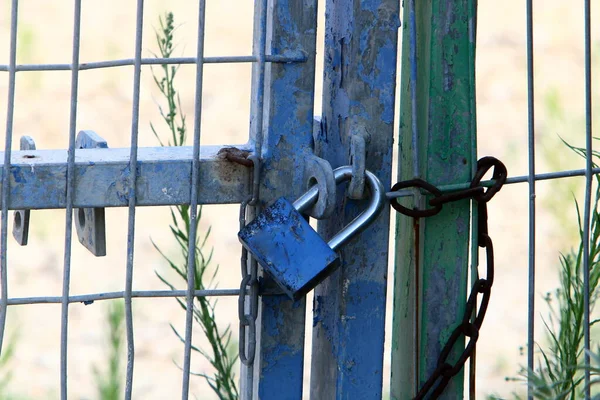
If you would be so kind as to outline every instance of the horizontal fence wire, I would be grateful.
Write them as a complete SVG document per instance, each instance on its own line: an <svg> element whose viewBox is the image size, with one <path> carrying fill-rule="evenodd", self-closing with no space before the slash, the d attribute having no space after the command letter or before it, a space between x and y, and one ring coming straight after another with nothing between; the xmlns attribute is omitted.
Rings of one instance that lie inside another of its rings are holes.
<svg viewBox="0 0 600 400"><path fill-rule="evenodd" d="M569 170L546 173L538 174L537 175L533 169L531 175L526 175L513 177L509 177L504 184L510 184L527 183L548 180L552 180L576 177L586 177L586 169L577 169L575 170ZM448 192L461 190L469 188L470 182L455 184L447 185L441 185L436 187L443 192ZM414 191L410 190L399 190L401 191L387 192L386 195L388 199L391 199L405 197L414 196ZM480 185L486 187L491 187L495 182L491 180L490 180L480 182ZM591 174L596 175L600 174L600 168L591 168Z"/></svg>
<svg viewBox="0 0 600 400"><path fill-rule="evenodd" d="M78 67L79 71L129 66L135 66L135 59L119 59L116 60L81 63ZM175 65L196 64L198 58L194 57L172 57L170 58L141 58L141 65ZM28 64L16 65L15 70L17 72L54 71L67 71L72 69L71 64L62 64ZM259 57L253 56L218 56L216 57L204 57L202 63L207 64L240 63L255 63L260 62ZM274 63L301 63L307 61L307 55L300 53L294 56L268 55L264 55L264 61ZM11 66L7 65L0 65L0 72L9 72Z"/></svg>
<svg viewBox="0 0 600 400"><path fill-rule="evenodd" d="M97 301L105 300L122 299L126 296L124 291L117 291L113 292L103 292L79 295L70 295L67 299L68 303L91 303ZM161 298L186 297L188 290L139 290L131 292L131 298ZM59 304L63 301L61 296L39 296L37 297L20 297L10 298L6 301L8 305L48 304ZM240 292L237 288L235 289L215 289L197 290L193 291L193 297L199 297L230 296L238 296ZM276 293L262 294L263 295L281 295Z"/></svg>

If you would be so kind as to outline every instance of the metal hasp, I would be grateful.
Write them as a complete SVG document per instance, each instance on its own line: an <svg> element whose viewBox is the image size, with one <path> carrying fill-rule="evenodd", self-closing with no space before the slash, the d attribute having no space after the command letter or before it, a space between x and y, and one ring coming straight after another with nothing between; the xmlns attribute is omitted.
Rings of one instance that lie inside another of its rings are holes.
<svg viewBox="0 0 600 400"><path fill-rule="evenodd" d="M476 0L438 0L426 1L406 0L404 10L401 86L400 93L399 150L398 181L422 178L436 186L459 184L470 182L474 173L476 156L475 83L475 46ZM472 215L477 215L476 204L472 212L469 199L446 204L440 214L427 218L414 218L398 215L397 219L391 375L391 398L396 400L413 398L419 389L437 367L437 361L444 345L455 327L461 323L466 305L470 232L477 232L476 226L471 229ZM440 399L462 399L464 395L464 377L462 371L450 381ZM416 197L399 200L404 207L422 209L431 197L416 192ZM448 360L456 360L460 354L457 348L465 348L462 340L451 353ZM477 261L477 245L474 246L473 263Z"/></svg>
<svg viewBox="0 0 600 400"><path fill-rule="evenodd" d="M307 183L307 189L316 184L318 191L318 198L314 204L304 213L316 219L324 219L330 217L334 211L336 203L336 184L333 171L330 163L316 156L307 156L305 160L305 175Z"/></svg>
<svg viewBox="0 0 600 400"><path fill-rule="evenodd" d="M336 252L342 246L365 229L380 213L386 200L382 184L371 172L365 171L366 178L370 192L371 200L366 210L326 243L312 228L303 215L317 200L319 193L316 185L292 204L282 197L269 206L238 234L241 242L248 249L288 296L293 300L298 300L333 272L339 265L339 257ZM352 166L337 168L334 172L335 182L340 183L352 179Z"/></svg>
<svg viewBox="0 0 600 400"><path fill-rule="evenodd" d="M12 229L13 236L19 245L23 246L27 245L28 241L28 237L30 217L30 210L17 210L14 212L13 227L13 231ZM29 136L22 136L20 140L20 150L36 150L34 139ZM24 157L28 157L25 154Z"/></svg>
<svg viewBox="0 0 600 400"><path fill-rule="evenodd" d="M65 186L67 167L67 151L62 150L11 151L9 210L30 209L66 209L66 195ZM100 207L124 207L128 206L129 148L77 149L75 157L75 177L73 199L73 206L77 208ZM137 206L155 206L189 204L191 190L192 146L176 147L142 147L138 149L136 189ZM200 170L202 189L199 194L199 204L229 204L242 202L249 191L249 168L230 161L218 154L224 149L232 146L201 146ZM240 151L248 151L248 145L236 146ZM0 157L5 155L0 151Z"/></svg>
<svg viewBox="0 0 600 400"><path fill-rule="evenodd" d="M326 0L324 71L321 129L315 138L316 155L329 161L333 168L350 163L352 136L363 130L370 134L370 140L365 141L364 168L374 173L385 187L390 187L392 167L397 49L400 1L396 0ZM314 290L310 399L340 400L344 399L379 400L383 397L384 354L389 227L389 209L387 206L366 231L341 249L341 266ZM325 238L330 238L364 209L365 200L353 200L339 192L334 213L331 218L318 222L319 233ZM354 155L362 157L360 143L355 143ZM357 172L362 168L356 162Z"/></svg>
<svg viewBox="0 0 600 400"><path fill-rule="evenodd" d="M73 210L76 229L80 243L94 255L98 257L106 255L105 213L105 209L100 207L93 208L76 208ZM76 149L108 148L106 141L94 132L90 130L85 130L78 133L75 144Z"/></svg>

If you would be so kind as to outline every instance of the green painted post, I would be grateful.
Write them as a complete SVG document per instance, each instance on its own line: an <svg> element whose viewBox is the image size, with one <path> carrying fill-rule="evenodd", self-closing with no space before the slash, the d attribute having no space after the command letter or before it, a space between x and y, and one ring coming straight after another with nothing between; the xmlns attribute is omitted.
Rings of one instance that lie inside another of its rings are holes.
<svg viewBox="0 0 600 400"><path fill-rule="evenodd" d="M444 0L414 1L406 0L404 4L400 115L399 166L399 180L413 179L416 175L437 186L470 181L476 158L475 78L475 44L476 0ZM436 367L438 356L452 331L462 319L466 299L471 215L470 201L464 200L443 206L443 212L433 217L414 219L399 214L397 222L391 390L391 399L403 400L412 398ZM416 49L417 71L416 87L417 148L413 153L413 111L411 97L411 26L416 27ZM459 373L449 384L442 397L446 399L458 399L463 397L464 375ZM428 199L419 197L400 200L405 205L422 207ZM415 4L415 24L411 24L410 3ZM461 350L456 348L449 361L454 361ZM413 165L416 155L418 168Z"/></svg>

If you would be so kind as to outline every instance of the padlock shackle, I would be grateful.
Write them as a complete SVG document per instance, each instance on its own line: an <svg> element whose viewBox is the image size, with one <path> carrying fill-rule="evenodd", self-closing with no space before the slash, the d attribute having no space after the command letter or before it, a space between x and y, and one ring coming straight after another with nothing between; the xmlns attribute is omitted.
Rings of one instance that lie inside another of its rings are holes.
<svg viewBox="0 0 600 400"><path fill-rule="evenodd" d="M377 177L369 171L365 171L366 181L370 190L370 194L371 200L367 208L343 229L329 240L328 245L335 251L365 229L380 213L386 201L385 192L383 186ZM302 213L309 209L317 200L319 193L317 185L315 185L293 203L294 208ZM337 185L352 178L352 166L343 166L334 170L334 177Z"/></svg>

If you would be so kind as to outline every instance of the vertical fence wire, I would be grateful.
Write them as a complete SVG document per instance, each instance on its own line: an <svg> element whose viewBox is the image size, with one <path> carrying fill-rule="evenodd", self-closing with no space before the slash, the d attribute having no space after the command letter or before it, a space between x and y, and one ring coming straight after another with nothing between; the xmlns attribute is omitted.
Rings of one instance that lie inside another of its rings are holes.
<svg viewBox="0 0 600 400"><path fill-rule="evenodd" d="M267 9L268 0L262 0L255 6L260 7L260 14L258 36L258 46L253 49L253 54L256 58L256 64L259 71L258 75L257 88L255 92L255 98L251 100L256 103L256 118L254 126L255 147L254 154L260 158L262 155L262 148L264 139L263 124L265 77L265 63L266 41Z"/></svg>
<svg viewBox="0 0 600 400"><path fill-rule="evenodd" d="M529 212L529 231L528 245L529 249L528 272L528 319L527 362L528 370L532 372L534 365L535 297L536 233L535 225L536 217L535 213L536 208L535 167L535 116L534 93L534 66L533 43L533 0L527 0L526 10L527 30L526 36L527 46L527 71L528 93L528 161ZM532 375L528 373L528 398L532 400L533 396L530 384Z"/></svg>
<svg viewBox="0 0 600 400"><path fill-rule="evenodd" d="M259 160L261 159L264 140L263 120L264 110L265 71L267 24L268 0L262 0L255 3L255 13L259 12L259 18L255 18L255 24L258 23L258 30L256 26L253 29L255 36L258 32L258 37L253 46L253 55L255 58L255 66L258 70L256 86L252 100L252 113L251 118L255 119L251 126L252 132L250 132L255 141L254 146L254 156ZM243 381L240 393L242 399L249 400L253 399L254 383L254 362L243 366L245 372L242 376ZM248 204L256 210L259 199L260 177L257 163L254 164L254 175L252 187L252 201ZM244 303L250 307L249 312L252 308L252 304L257 304L258 292L254 283L249 296L245 299ZM255 276L252 272L258 268L256 260L248 253L246 265L250 270L250 275ZM256 340L256 327L253 323L250 329L245 329L245 334L253 336L245 339L248 347L249 343ZM250 212L252 217L253 212L251 208Z"/></svg>
<svg viewBox="0 0 600 400"><path fill-rule="evenodd" d="M9 65L8 69L9 75L8 101L7 112L5 146L2 180L2 213L0 233L1 238L0 271L0 288L1 292L0 301L0 355L2 351L6 321L8 301L8 291L7 250L8 210L10 174L11 154L14 113L14 105L16 82L16 58L17 36L18 12L18 0L13 0L11 7L11 23L10 44Z"/></svg>
<svg viewBox="0 0 600 400"><path fill-rule="evenodd" d="M590 249L590 226L591 202L592 180L592 116L591 77L591 11L590 0L584 0L584 52L585 98L586 125L585 136L586 149L585 160L585 204L583 230L583 271L584 293L584 354L585 376L585 398L590 399L590 316L590 285L589 281L590 275L589 255Z"/></svg>
<svg viewBox="0 0 600 400"><path fill-rule="evenodd" d="M196 241L198 224L197 218L199 180L201 129L202 103L204 54L205 20L205 0L199 0L198 35L196 69L195 96L194 129L192 171L192 181L190 207L190 225L188 241L187 278L186 309L186 321L183 374L182 393L182 399L187 400L189 395L189 388L191 357L193 316L194 306L195 277L196 261Z"/></svg>
<svg viewBox="0 0 600 400"><path fill-rule="evenodd" d="M66 192L65 236L64 255L64 261L62 291L61 318L61 346L60 367L61 399L66 400L67 396L68 335L69 299L70 283L72 239L74 188L75 175L74 171L75 167L75 146L77 115L78 86L79 74L80 29L81 23L81 0L74 0L74 17L71 73L70 115L69 130L69 144L67 161Z"/></svg>
<svg viewBox="0 0 600 400"><path fill-rule="evenodd" d="M141 66L142 44L144 0L137 0L135 44L133 92L131 141L129 171L129 186L128 219L126 277L124 296L125 302L126 326L127 348L127 361L125 395L125 400L130 400L132 395L134 363L135 355L132 301L132 295L135 230L136 194L137 168L138 142L140 94Z"/></svg>

